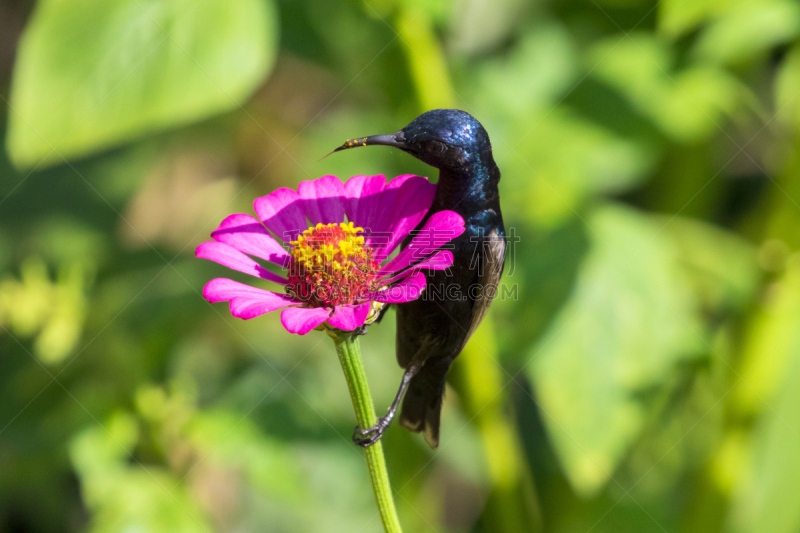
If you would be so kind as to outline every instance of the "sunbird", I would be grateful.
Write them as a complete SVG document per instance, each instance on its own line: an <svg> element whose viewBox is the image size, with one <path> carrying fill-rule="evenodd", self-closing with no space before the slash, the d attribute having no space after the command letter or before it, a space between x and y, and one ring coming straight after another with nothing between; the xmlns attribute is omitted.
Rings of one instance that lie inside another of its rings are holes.
<svg viewBox="0 0 800 533"><path fill-rule="evenodd" d="M373 427L356 429L352 440L365 448L378 441L391 422L402 398L401 425L414 432L422 432L429 445L435 449L439 442L441 409L447 372L483 318L496 293L505 262L506 241L498 190L500 172L494 160L489 136L480 122L467 112L454 109L436 109L424 113L396 133L370 136L348 140L333 152L364 146L387 146L397 148L440 170L437 189L430 209L418 227L422 227L427 219L438 211L453 210L465 220L465 231L448 246L454 257L453 266L447 270L431 270L427 277L427 286L420 299L395 305L397 324L396 355L400 367L405 369L398 392L386 415L379 418Z"/></svg>

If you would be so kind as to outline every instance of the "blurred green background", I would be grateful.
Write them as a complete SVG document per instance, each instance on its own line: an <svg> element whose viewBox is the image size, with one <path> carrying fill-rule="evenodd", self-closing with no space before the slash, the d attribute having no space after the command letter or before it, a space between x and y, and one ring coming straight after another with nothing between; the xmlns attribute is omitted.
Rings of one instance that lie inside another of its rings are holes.
<svg viewBox="0 0 800 533"><path fill-rule="evenodd" d="M489 130L500 171L504 214L513 243L504 280L510 296L498 301L450 374L439 450L394 424L384 440L401 519L409 532L800 532L800 4L787 0L346 1L298 0L4 0L0 1L0 90L5 148L0 156L0 532L377 532L380 528L361 450L349 442L355 418L332 345L323 334L291 336L273 314L247 322L230 317L225 304L209 305L200 294L205 281L231 272L192 253L229 212L251 212L252 198L325 174L431 174L431 169L400 152L375 147L318 159L347 138L394 131L430 107L458 107L475 115ZM390 403L401 374L395 360L393 315L361 341L379 412Z"/></svg>

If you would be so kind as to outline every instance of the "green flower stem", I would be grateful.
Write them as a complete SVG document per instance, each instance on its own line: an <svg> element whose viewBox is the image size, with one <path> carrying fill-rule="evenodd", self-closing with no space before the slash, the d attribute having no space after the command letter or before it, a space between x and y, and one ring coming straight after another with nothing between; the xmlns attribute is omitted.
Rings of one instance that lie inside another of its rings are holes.
<svg viewBox="0 0 800 533"><path fill-rule="evenodd" d="M339 359L345 375L355 412L358 425L363 428L370 427L376 423L374 405L364 370L358 338L352 334L328 332L334 341ZM381 442L379 441L364 450L373 489L382 522L386 533L403 533L396 512Z"/></svg>

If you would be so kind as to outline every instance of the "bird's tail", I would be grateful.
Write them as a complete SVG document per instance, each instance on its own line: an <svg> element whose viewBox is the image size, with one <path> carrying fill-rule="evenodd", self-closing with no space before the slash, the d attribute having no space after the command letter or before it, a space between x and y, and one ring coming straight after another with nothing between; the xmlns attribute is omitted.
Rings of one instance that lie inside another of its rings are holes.
<svg viewBox="0 0 800 533"><path fill-rule="evenodd" d="M401 425L414 432L422 432L429 445L433 448L437 448L439 441L440 417L446 375L450 364L449 360L446 364L425 364L412 379L404 398L400 418Z"/></svg>

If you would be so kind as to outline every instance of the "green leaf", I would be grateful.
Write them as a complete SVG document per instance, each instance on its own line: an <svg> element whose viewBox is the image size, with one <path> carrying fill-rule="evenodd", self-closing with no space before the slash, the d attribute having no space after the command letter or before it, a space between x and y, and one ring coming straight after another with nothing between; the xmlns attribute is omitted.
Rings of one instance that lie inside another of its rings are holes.
<svg viewBox="0 0 800 533"><path fill-rule="evenodd" d="M675 247L657 224L645 216L622 207L603 207L594 212L587 221L592 247L581 267L573 294L542 339L530 352L532 362L527 368L534 385L549 435L573 488L584 497L593 494L605 484L641 430L648 411L647 391L669 382L678 361L699 353L701 340L695 303L678 263Z"/></svg>
<svg viewBox="0 0 800 533"><path fill-rule="evenodd" d="M136 420L127 413L117 413L104 425L92 426L78 433L72 440L70 446L70 457L81 484L82 497L91 515L90 526L86 530L92 533L114 533L124 531L145 531L155 533L197 533L209 531L209 524L199 503L182 479L169 473L161 467L154 465L143 467L132 454L139 430Z"/></svg>
<svg viewBox="0 0 800 533"><path fill-rule="evenodd" d="M719 11L723 10L728 0L662 0L659 5L659 14L658 23L659 31L669 37L676 38L690 31Z"/></svg>
<svg viewBox="0 0 800 533"><path fill-rule="evenodd" d="M791 533L800 530L800 443L800 347L800 338L796 334L791 336L791 360L787 370L784 384L776 402L773 402L754 430L751 467L747 475L743 477L734 498L729 514L728 531L736 533Z"/></svg>
<svg viewBox="0 0 800 533"><path fill-rule="evenodd" d="M488 2L480 0L468 0L457 3L455 8L450 7L451 20L449 22L448 48L465 55L477 55L501 44L525 18L525 11L528 6L523 0L509 0L502 2ZM427 1L416 7L417 10L425 8Z"/></svg>
<svg viewBox="0 0 800 533"><path fill-rule="evenodd" d="M681 263L686 270L694 292L705 308L713 312L722 312L734 309L741 309L754 295L761 277L761 271L757 259L757 251L753 245L738 235L701 222L685 218L671 218L663 217L662 222L668 223L666 231L674 240L678 247Z"/></svg>
<svg viewBox="0 0 800 533"><path fill-rule="evenodd" d="M800 6L791 0L748 0L730 3L724 14L713 22L701 36L694 51L697 57L702 60L728 64L749 60L777 45L790 41L800 34Z"/></svg>
<svg viewBox="0 0 800 533"><path fill-rule="evenodd" d="M217 467L231 469L244 473L252 485L287 502L301 502L308 497L308 489L305 485L303 474L291 449L279 442L266 437L260 433L250 420L223 410L197 413L187 429L188 439L204 456L210 465Z"/></svg>
<svg viewBox="0 0 800 533"><path fill-rule="evenodd" d="M680 142L696 142L709 137L720 129L723 115L730 114L737 110L746 93L742 85L732 76L721 69L702 66L692 67L676 72L672 71L675 60L673 50L660 40L646 34L639 34L619 42L616 38L603 41L593 47L589 55L590 63L597 64L594 75L624 95L638 112L647 117L668 136Z"/></svg>
<svg viewBox="0 0 800 533"><path fill-rule="evenodd" d="M549 111L562 95L573 87L579 74L578 53L566 27L550 21L537 25L536 31L524 36L508 54L476 66L475 79L468 86L470 99L483 114L495 113L504 117L505 121L494 120L501 124L506 121L520 121L529 118L537 119L531 113ZM498 148L503 151L507 148L501 144ZM536 123L527 123L528 129Z"/></svg>
<svg viewBox="0 0 800 533"><path fill-rule="evenodd" d="M53 364L60 362L75 349L82 333L87 311L86 287L90 277L89 269L79 262L61 265L58 282L51 281L46 263L39 256L30 256L22 265L21 277L19 281L10 276L0 277L0 326L8 325L14 333L23 337L36 336L34 343L34 352L44 363Z"/></svg>
<svg viewBox="0 0 800 533"><path fill-rule="evenodd" d="M7 146L14 164L20 167L52 164L133 140L143 134L192 122L240 106L264 78L273 63L277 32L274 8L269 0L240 0L234 3L223 0L49 0L40 2L20 42L12 85Z"/></svg>
<svg viewBox="0 0 800 533"><path fill-rule="evenodd" d="M778 118L795 129L800 123L800 45L795 45L791 49L781 64L776 77L775 86L775 106Z"/></svg>
<svg viewBox="0 0 800 533"><path fill-rule="evenodd" d="M742 379L737 382L732 392L733 404L741 414L751 416L768 407L781 387L794 358L800 341L797 326L800 321L800 258L793 256L787 263L784 273L770 288L765 297L763 303L754 314L744 335L739 374Z"/></svg>
<svg viewBox="0 0 800 533"><path fill-rule="evenodd" d="M647 141L620 135L571 111L556 108L549 112L531 116L533 127L528 123L519 123L510 138L519 140L515 149L502 162L506 190L514 190L514 194L505 196L506 207L534 223L554 228L569 219L590 195L600 193L614 193L626 190L643 180L656 162L657 152Z"/></svg>
<svg viewBox="0 0 800 533"><path fill-rule="evenodd" d="M690 142L706 139L722 131L724 117L732 115L739 109L740 103L746 100L747 93L744 87L732 76L720 69L705 67L692 67L673 75L667 75L667 84L671 89L668 97L661 106L652 106L652 115L667 135L679 141Z"/></svg>

